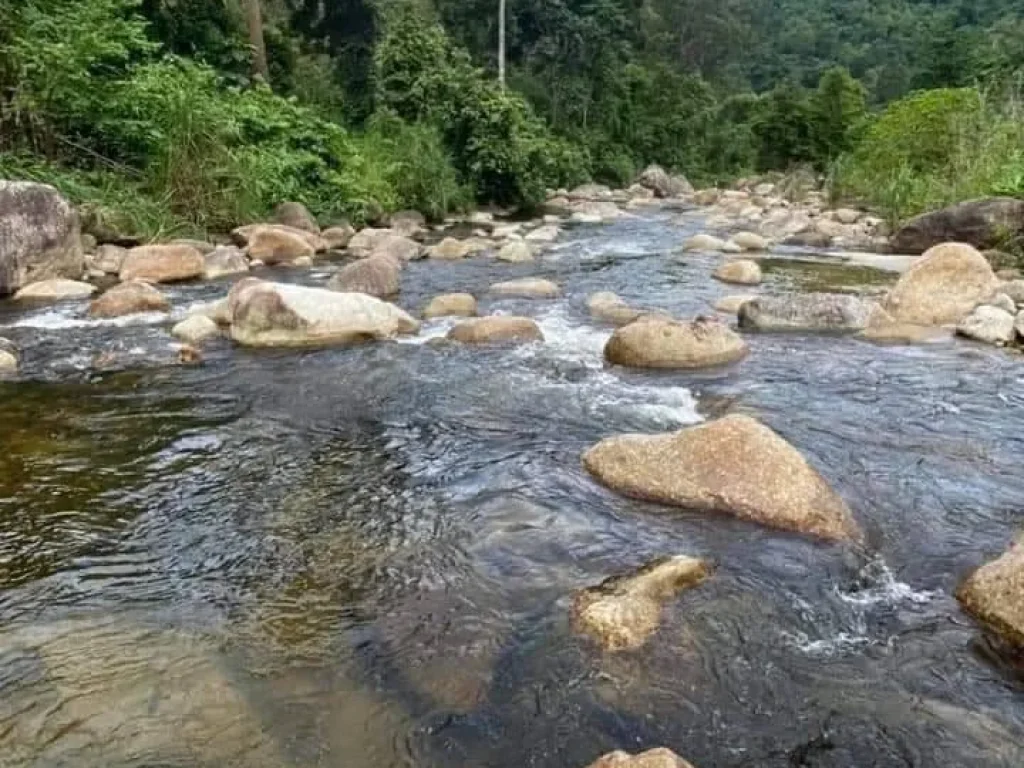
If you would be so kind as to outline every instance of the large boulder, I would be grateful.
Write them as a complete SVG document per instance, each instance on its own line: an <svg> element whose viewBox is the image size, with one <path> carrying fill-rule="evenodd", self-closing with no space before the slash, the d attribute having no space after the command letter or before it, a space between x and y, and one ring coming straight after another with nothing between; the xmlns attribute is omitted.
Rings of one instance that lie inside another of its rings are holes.
<svg viewBox="0 0 1024 768"><path fill-rule="evenodd" d="M50 279L29 284L19 290L15 295L15 300L45 301L49 302L90 297L96 291L96 287L88 283L65 279Z"/></svg>
<svg viewBox="0 0 1024 768"><path fill-rule="evenodd" d="M402 333L415 333L419 327L417 322L398 307L362 293L343 293L332 290L250 279L239 281L228 294L232 317L231 337L244 346L267 347L286 347L342 345L393 338Z"/></svg>
<svg viewBox="0 0 1024 768"><path fill-rule="evenodd" d="M425 217L420 212L412 210L406 210L397 212L391 215L389 221L390 227L393 232L399 235L407 237L412 237L419 234L424 230L426 223Z"/></svg>
<svg viewBox="0 0 1024 768"><path fill-rule="evenodd" d="M250 259L258 260L267 265L293 263L302 258L312 258L316 250L304 233L281 226L257 225L246 233L247 253Z"/></svg>
<svg viewBox="0 0 1024 768"><path fill-rule="evenodd" d="M141 280L132 280L115 285L90 303L89 314L94 317L109 318L144 312L164 312L170 310L170 304L165 296L148 282Z"/></svg>
<svg viewBox="0 0 1024 768"><path fill-rule="evenodd" d="M503 343L511 342L520 343L544 340L544 336L536 322L529 318L504 315L495 315L464 321L453 327L447 335L447 339L470 344Z"/></svg>
<svg viewBox="0 0 1024 768"><path fill-rule="evenodd" d="M739 310L739 323L741 328L763 331L802 331L853 332L865 329L880 312L877 302L851 295L826 293L792 293L770 296L759 296L742 304Z"/></svg>
<svg viewBox="0 0 1024 768"><path fill-rule="evenodd" d="M694 193L693 187L685 177L669 175L660 165L652 164L643 171L638 178L638 184L650 190L659 198L667 198Z"/></svg>
<svg viewBox="0 0 1024 768"><path fill-rule="evenodd" d="M55 278L79 279L85 269L79 219L75 209L54 187L32 182L0 180L0 295L9 294L30 283Z"/></svg>
<svg viewBox="0 0 1024 768"><path fill-rule="evenodd" d="M371 257L358 260L346 265L329 280L328 287L332 290L346 292L357 292L380 298L395 296L400 291L400 270L393 261L383 257Z"/></svg>
<svg viewBox="0 0 1024 768"><path fill-rule="evenodd" d="M138 279L156 283L167 283L184 281L202 277L204 270L204 258L201 252L191 245L146 245L130 249L122 262L119 276L122 281L129 281Z"/></svg>
<svg viewBox="0 0 1024 768"><path fill-rule="evenodd" d="M637 319L643 314L642 310L632 308L620 297L612 292L605 291L593 294L587 298L587 307L592 317L600 321L620 326L630 323Z"/></svg>
<svg viewBox="0 0 1024 768"><path fill-rule="evenodd" d="M321 232L321 236L326 243L329 249L338 250L346 248L356 233L354 229L348 222L327 228Z"/></svg>
<svg viewBox="0 0 1024 768"><path fill-rule="evenodd" d="M456 316L471 317L477 315L477 300L469 293L453 293L435 296L423 310L423 316L428 319L447 316Z"/></svg>
<svg viewBox="0 0 1024 768"><path fill-rule="evenodd" d="M691 764L667 748L656 748L634 755L619 750L606 754L590 765L588 768L695 768Z"/></svg>
<svg viewBox="0 0 1024 768"><path fill-rule="evenodd" d="M175 325L170 332L176 338L190 344L197 344L209 338L219 335L219 326L211 317L199 314L193 314Z"/></svg>
<svg viewBox="0 0 1024 768"><path fill-rule="evenodd" d="M1012 198L986 198L964 202L939 210L919 215L906 223L891 237L890 246L893 251L899 253L920 254L937 245L950 242L967 243L979 249L1001 248L1020 241L1024 235L1024 200Z"/></svg>
<svg viewBox="0 0 1024 768"><path fill-rule="evenodd" d="M1004 345L1010 343L1015 338L1015 331L1014 327L1015 315L1005 309L985 304L977 307L957 325L957 333L962 336L993 345Z"/></svg>
<svg viewBox="0 0 1024 768"><path fill-rule="evenodd" d="M743 339L723 323L711 318L699 317L690 322L682 322L665 316L646 315L614 331L604 349L604 357L611 363L630 367L670 369L692 369L715 366L738 361L747 354L748 349Z"/></svg>
<svg viewBox="0 0 1024 768"><path fill-rule="evenodd" d="M288 243L290 248L297 248L289 241L284 239L282 235L286 233L302 240L314 254L328 250L328 242L318 234L301 229L281 224L265 223L257 223L238 227L230 233L234 243L240 247L250 249L253 244L254 236L270 239L256 248L267 249L273 246L274 239L269 236L268 230L276 231L279 235L282 242ZM299 257L287 254L283 254L279 261L289 261ZM251 257L271 264L260 256L255 256L250 253ZM300 256L312 256L309 252L305 250Z"/></svg>
<svg viewBox="0 0 1024 768"><path fill-rule="evenodd" d="M204 256L204 263L203 278L209 280L249 272L249 263L244 253L238 248L234 246L219 246Z"/></svg>
<svg viewBox="0 0 1024 768"><path fill-rule="evenodd" d="M1024 648L1024 538L1020 538L1002 557L983 566L970 575L957 591L957 597L965 610L983 622L1014 645Z"/></svg>
<svg viewBox="0 0 1024 768"><path fill-rule="evenodd" d="M662 604L687 588L697 585L707 577L711 569L707 561L687 556L674 556L657 560L632 573L611 577L597 586L575 592L571 609L571 622L575 631L588 636L605 649L611 651L634 650L642 646L660 625Z"/></svg>
<svg viewBox="0 0 1024 768"><path fill-rule="evenodd" d="M755 285L762 282L762 272L760 266L754 261L742 259L727 262L719 266L712 275L721 282L744 285Z"/></svg>
<svg viewBox="0 0 1024 768"><path fill-rule="evenodd" d="M996 290L1000 282L982 254L970 245L959 243L947 243L931 248L904 273L883 302L883 308L896 322L923 325L955 324L963 320L972 309Z"/></svg>
<svg viewBox="0 0 1024 768"><path fill-rule="evenodd" d="M0 337L0 376L12 375L17 373L19 364L18 352L17 348L12 342L7 339Z"/></svg>
<svg viewBox="0 0 1024 768"><path fill-rule="evenodd" d="M766 526L808 534L831 540L859 540L862 536L846 504L793 446L759 421L745 415L732 415L670 434L654 435L625 435L606 439L583 454L584 465L600 482L627 496L695 510L726 513Z"/></svg>
<svg viewBox="0 0 1024 768"><path fill-rule="evenodd" d="M515 263L533 262L534 258L533 250L529 244L521 240L514 240L505 244L497 253L496 258L500 261Z"/></svg>
<svg viewBox="0 0 1024 768"><path fill-rule="evenodd" d="M524 278L522 279L500 282L491 285L490 290L493 294L512 297L548 299L557 297L561 294L561 290L557 284L549 280L538 278Z"/></svg>
<svg viewBox="0 0 1024 768"><path fill-rule="evenodd" d="M176 245L184 245L192 247L199 251L205 256L213 251L217 247L208 241L189 238L177 238L168 242L169 244Z"/></svg>
<svg viewBox="0 0 1024 768"><path fill-rule="evenodd" d="M316 234L320 234L320 227L316 220L310 212L301 202L283 202L278 205L273 212L272 219L275 223Z"/></svg>

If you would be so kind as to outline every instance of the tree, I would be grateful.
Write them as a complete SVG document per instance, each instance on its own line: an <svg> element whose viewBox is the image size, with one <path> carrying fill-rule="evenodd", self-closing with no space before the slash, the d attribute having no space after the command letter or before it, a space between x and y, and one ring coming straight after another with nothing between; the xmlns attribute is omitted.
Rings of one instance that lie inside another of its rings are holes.
<svg viewBox="0 0 1024 768"><path fill-rule="evenodd" d="M269 84L270 80L264 37L262 12L260 0L244 0L248 32L252 56L252 72L254 79L260 79Z"/></svg>

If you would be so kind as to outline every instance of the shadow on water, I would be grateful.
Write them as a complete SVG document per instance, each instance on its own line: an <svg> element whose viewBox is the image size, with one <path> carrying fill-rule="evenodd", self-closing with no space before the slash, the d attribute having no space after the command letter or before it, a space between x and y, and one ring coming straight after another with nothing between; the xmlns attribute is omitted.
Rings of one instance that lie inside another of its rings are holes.
<svg viewBox="0 0 1024 768"><path fill-rule="evenodd" d="M612 289L634 304L692 316L732 290L709 279L721 257L676 253L685 232L657 216L573 231L536 265L500 265L487 260L409 265L401 303L414 311L437 293L464 289L481 297L482 309L537 316L547 343L513 349L470 349L424 341L444 335L451 321L430 321L412 342L305 353L254 353L214 343L202 368L167 367L165 324L89 325L67 308L4 316L5 334L40 340L27 357L30 380L0 387L0 520L0 766L585 766L604 751L668 745L702 768L846 768L953 765L969 768L1017 768L1024 763L1024 684L1017 668L992 648L950 596L965 572L1002 551L1021 524L1024 493L1024 367L1018 358L960 342L922 349L876 347L850 338L750 335L751 356L735 367L698 373L637 373L605 368L600 353L611 329L592 324L584 309L588 293ZM663 431L735 410L756 414L797 445L849 502L870 538L867 550L854 553L728 519L625 500L593 484L580 467L580 452L604 436L629 431ZM708 556L718 564L714 578L667 605L662 626L640 652L607 655L570 633L567 615L571 591L666 553ZM489 283L535 273L562 282L565 298L543 303L491 297ZM89 358L114 344L140 362L133 372L99 376L67 360ZM836 265L828 287L894 279ZM768 269L765 291L792 288L788 269ZM181 307L222 289L174 288Z"/></svg>

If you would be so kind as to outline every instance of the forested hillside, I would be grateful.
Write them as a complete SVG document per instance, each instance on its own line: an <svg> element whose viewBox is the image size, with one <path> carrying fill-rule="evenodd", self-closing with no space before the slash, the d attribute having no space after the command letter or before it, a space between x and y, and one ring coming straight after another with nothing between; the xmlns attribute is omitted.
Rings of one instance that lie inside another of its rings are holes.
<svg viewBox="0 0 1024 768"><path fill-rule="evenodd" d="M1024 65L1024 0L506 0L507 87L498 83L499 0L28 0L0 5L0 175L51 180L106 225L147 233L218 229L259 216L280 199L302 199L320 216L371 219L391 209L414 207L435 218L477 202L530 206L542 200L545 190L590 179L625 185L649 161L670 166L700 184L721 183L739 175L809 165L831 178L835 194L855 197L895 219L935 204L976 194L1024 192L1024 142L1017 110L1017 76Z"/></svg>

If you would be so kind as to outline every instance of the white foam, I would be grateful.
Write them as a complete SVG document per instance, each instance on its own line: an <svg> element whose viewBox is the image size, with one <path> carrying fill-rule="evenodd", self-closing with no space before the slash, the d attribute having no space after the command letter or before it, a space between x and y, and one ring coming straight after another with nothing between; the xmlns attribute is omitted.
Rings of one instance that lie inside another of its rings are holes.
<svg viewBox="0 0 1024 768"><path fill-rule="evenodd" d="M167 322L169 317L166 313L156 312L139 313L112 318L86 318L79 316L77 310L50 309L22 318L6 326L12 328L31 328L45 330L57 330L73 328L84 328L108 326L113 327L123 327L137 325L153 325Z"/></svg>
<svg viewBox="0 0 1024 768"><path fill-rule="evenodd" d="M853 591L835 590L838 597L847 604L864 607L878 605L895 605L903 603L910 603L919 605L927 603L934 599L939 593L932 591L917 591L910 585L897 580L887 565L879 559L871 562L862 569L861 574L866 576L871 582L869 586Z"/></svg>

